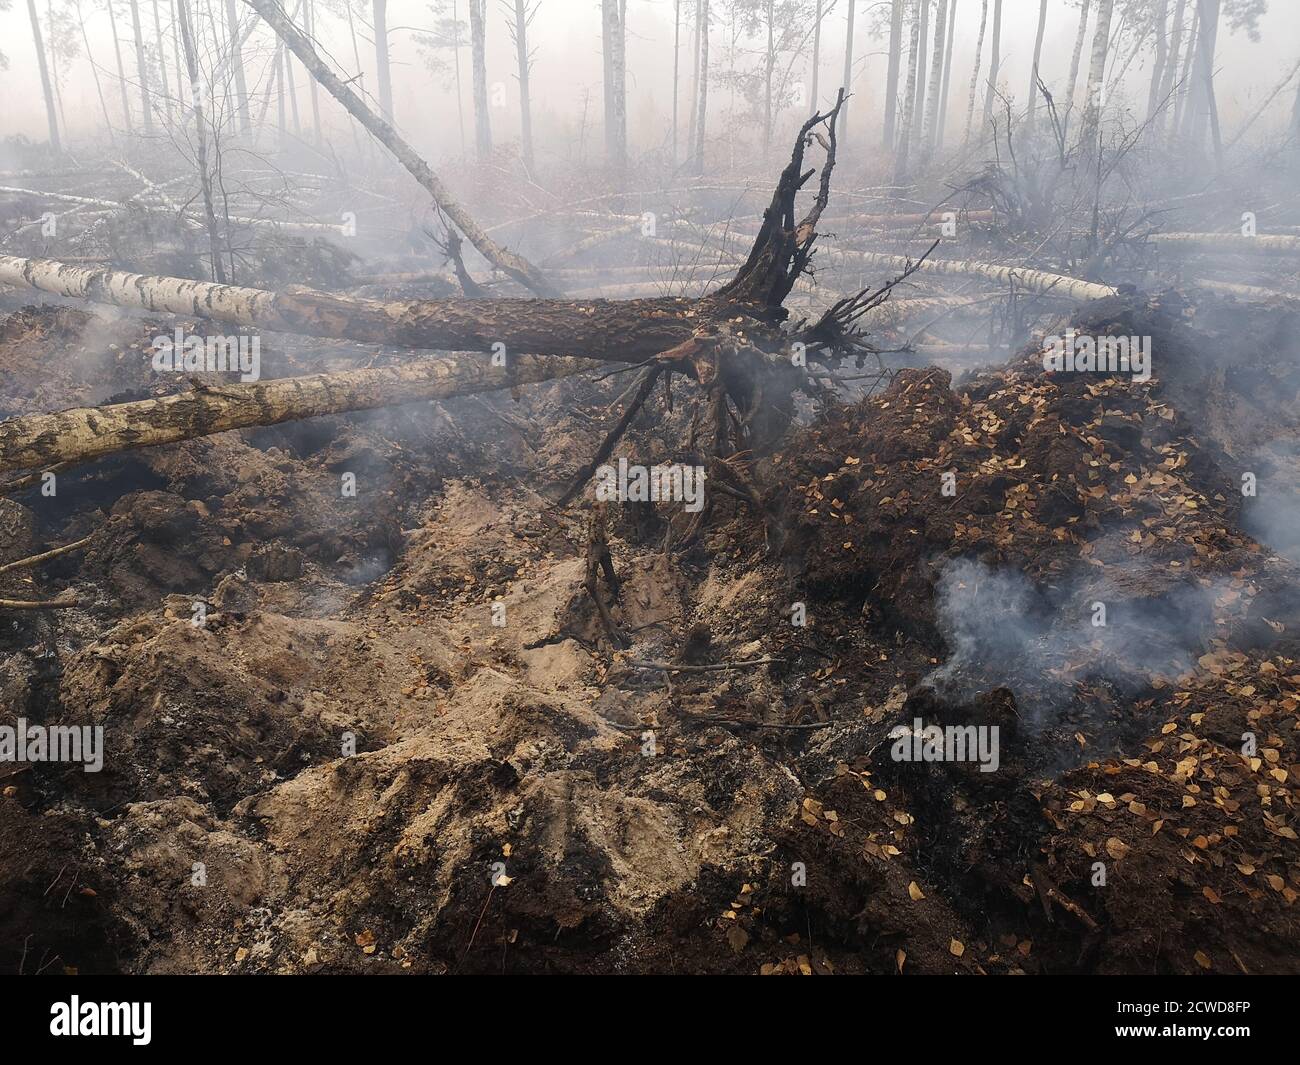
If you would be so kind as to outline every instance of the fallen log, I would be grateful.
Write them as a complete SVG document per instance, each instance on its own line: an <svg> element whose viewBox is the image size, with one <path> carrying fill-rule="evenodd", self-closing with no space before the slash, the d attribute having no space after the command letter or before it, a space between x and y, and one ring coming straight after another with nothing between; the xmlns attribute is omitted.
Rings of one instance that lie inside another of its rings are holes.
<svg viewBox="0 0 1300 1065"><path fill-rule="evenodd" d="M1238 233L1229 234L1188 232L1184 233L1159 233L1150 235L1147 240L1161 248L1207 248L1223 251L1277 255L1289 255L1300 254L1300 236L1261 235L1249 236Z"/></svg>
<svg viewBox="0 0 1300 1065"><path fill-rule="evenodd" d="M124 202L9 186L0 186L0 192L27 195L37 199L124 211L136 210L148 213L175 216L192 225L202 225L200 219L167 206L133 202ZM231 215L224 215L223 220L234 224L250 226L274 226L285 229L313 232L332 232L338 234L346 232L346 227L340 224L282 220Z"/></svg>
<svg viewBox="0 0 1300 1065"><path fill-rule="evenodd" d="M709 309L698 300L663 298L622 301L507 299L370 300L302 289L279 292L179 278L73 266L54 260L0 256L0 284L31 288L51 294L142 310L198 317L261 329L404 348L455 351L491 351L500 343L508 354L568 355L632 363L648 358L687 340Z"/></svg>
<svg viewBox="0 0 1300 1065"><path fill-rule="evenodd" d="M426 360L391 368L364 369L244 384L202 388L162 398L17 417L0 422L0 472L64 463L77 463L132 449L157 446L231 430L433 399L443 399L575 375L600 365L587 360L534 357L516 358L508 368L495 367L483 356L465 355Z"/></svg>
<svg viewBox="0 0 1300 1065"><path fill-rule="evenodd" d="M1053 273L1020 267L966 260L944 260L926 259L917 267L921 272L954 276L977 276L1039 294L1052 294L1082 301L1114 296L1118 291L1113 287ZM916 260L908 256L883 253L859 252L842 249L830 249L824 252L829 259L892 269L903 269Z"/></svg>
<svg viewBox="0 0 1300 1065"><path fill-rule="evenodd" d="M364 127L378 140L385 145L429 194L443 212L489 262L539 296L558 297L561 292L548 282L537 267L525 258L498 245L452 195L435 172L389 124L370 110L355 92L335 75L319 56L312 43L293 23L277 0L246 0L325 89Z"/></svg>

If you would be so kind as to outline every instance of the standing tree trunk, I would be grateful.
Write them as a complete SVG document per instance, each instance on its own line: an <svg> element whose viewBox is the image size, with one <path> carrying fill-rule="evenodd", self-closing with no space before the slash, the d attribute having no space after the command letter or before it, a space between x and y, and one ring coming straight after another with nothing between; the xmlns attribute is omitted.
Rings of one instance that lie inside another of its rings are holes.
<svg viewBox="0 0 1300 1065"><path fill-rule="evenodd" d="M387 0L373 0L373 21L374 25L378 90L381 110L386 120L391 123L395 120L392 95L387 26L386 20L387 10ZM470 0L471 8L471 20L476 2L481 8L483 0Z"/></svg>
<svg viewBox="0 0 1300 1065"><path fill-rule="evenodd" d="M157 45L159 70L164 101L168 118L172 118L174 113L173 103L167 69L165 38L161 28L158 0L151 0L154 27ZM98 86L98 76L96 72L96 81Z"/></svg>
<svg viewBox="0 0 1300 1065"><path fill-rule="evenodd" d="M1148 93L1147 114L1147 121L1153 124L1159 100L1160 87L1162 83L1168 57L1167 27L1168 7L1168 0L1156 0L1155 48L1156 52Z"/></svg>
<svg viewBox="0 0 1300 1065"><path fill-rule="evenodd" d="M696 125L698 118L698 102L700 67L700 26L704 0L696 0L696 11L693 37L692 80L690 95L690 109L688 119L687 158L693 161L696 139Z"/></svg>
<svg viewBox="0 0 1300 1065"><path fill-rule="evenodd" d="M1221 0L1197 0L1199 22L1201 27L1197 71L1198 95L1198 107L1193 128L1194 142L1198 147L1203 144L1207 123L1211 134L1217 162L1221 170L1223 150L1214 86L1214 56L1217 40L1217 29L1220 16Z"/></svg>
<svg viewBox="0 0 1300 1065"><path fill-rule="evenodd" d="M673 67L672 104L672 168L675 173L678 164L679 142L679 77L680 53L681 0L674 0L674 44Z"/></svg>
<svg viewBox="0 0 1300 1065"><path fill-rule="evenodd" d="M1047 13L1047 0L1041 0L1032 62L1028 95L1028 110L1026 120L1026 139L1032 141L1036 119L1037 98L1041 56Z"/></svg>
<svg viewBox="0 0 1300 1065"><path fill-rule="evenodd" d="M207 158L207 133L204 116L202 93L195 90L192 103L196 126L196 152L204 209L206 227L208 232L213 276L218 284L227 282L213 200L211 179ZM187 71L192 89L196 90L200 84L196 52L188 13L188 0L177 0L178 15Z"/></svg>
<svg viewBox="0 0 1300 1065"><path fill-rule="evenodd" d="M922 132L925 104L927 92L926 83L928 52L929 9L931 0L920 0L920 17L917 71L916 97L912 111L913 127L911 131L912 143L919 145Z"/></svg>
<svg viewBox="0 0 1300 1065"><path fill-rule="evenodd" d="M891 0L890 29L886 78L883 123L882 146L888 151L893 151L897 119L898 97L898 81L901 59L903 9L905 0Z"/></svg>
<svg viewBox="0 0 1300 1065"><path fill-rule="evenodd" d="M700 0L700 53L698 107L698 113L696 123L696 140L694 152L695 172L702 175L705 167L705 148L708 93L709 45L709 0Z"/></svg>
<svg viewBox="0 0 1300 1065"><path fill-rule="evenodd" d="M851 93L854 37L855 0L848 0L848 5L846 31L844 71L842 86L846 97ZM840 110L838 138L842 145L847 141L847 124L848 104L846 100Z"/></svg>
<svg viewBox="0 0 1300 1065"><path fill-rule="evenodd" d="M763 148L765 157L770 149L773 114L773 72L775 64L774 19L774 0L767 0L766 9L766 21L767 35L764 59L764 110Z"/></svg>
<svg viewBox="0 0 1300 1065"><path fill-rule="evenodd" d="M903 119L899 133L895 174L895 183L901 183L907 172L917 85L920 20L920 7L924 0L912 0L912 12L910 20L910 29L908 63Z"/></svg>
<svg viewBox="0 0 1300 1065"><path fill-rule="evenodd" d="M1091 0L1081 0L1079 21L1072 55L1067 92L1065 97L1063 111L1061 119L1063 136L1068 127L1069 120L1074 104L1081 58L1085 38Z"/></svg>
<svg viewBox="0 0 1300 1065"><path fill-rule="evenodd" d="M47 116L50 146L56 151L62 151L56 107L51 85L46 54L34 0L28 0L28 9Z"/></svg>
<svg viewBox="0 0 1300 1065"><path fill-rule="evenodd" d="M318 87L314 78L309 82L310 98L312 110L314 139L317 144L322 144L322 134L320 114ZM301 6L304 20L304 31L310 40L315 40L314 5L312 0L306 0Z"/></svg>
<svg viewBox="0 0 1300 1065"><path fill-rule="evenodd" d="M130 0L130 10L142 105L143 125L146 134L151 133L153 128L152 107L148 85L148 67L140 21L138 0Z"/></svg>
<svg viewBox="0 0 1300 1065"><path fill-rule="evenodd" d="M1177 0L1172 27L1169 38L1167 59L1164 64L1163 74L1158 91L1157 107L1161 109L1153 123L1153 132L1158 135L1163 131L1176 78L1183 34L1185 12L1187 0Z"/></svg>
<svg viewBox="0 0 1300 1065"><path fill-rule="evenodd" d="M235 101L240 130L244 133L250 132L251 126L249 112L246 76L238 30L238 19L236 0L225 0L225 10L230 50L230 61L235 83L236 100Z"/></svg>
<svg viewBox="0 0 1300 1065"><path fill-rule="evenodd" d="M930 77L930 84L927 97L927 111L923 138L921 143L927 145L933 142L934 130L938 117L938 111L943 73L943 60L948 10L948 0L939 0L935 25L934 44Z"/></svg>
<svg viewBox="0 0 1300 1065"><path fill-rule="evenodd" d="M988 0L982 0L981 17L975 53L975 61L969 86L968 107L964 138L964 143L968 143L971 132L977 87L982 58L983 43L987 19Z"/></svg>
<svg viewBox="0 0 1300 1065"><path fill-rule="evenodd" d="M531 62L527 42L527 29L530 18L527 8L527 0L515 0L515 23L514 32L517 54L521 117L521 147L524 166L530 174L534 168L534 159L531 120L530 85L529 78Z"/></svg>
<svg viewBox="0 0 1300 1065"><path fill-rule="evenodd" d="M124 115L125 126L128 132L133 132L133 121L127 91L127 85L121 52L120 41L116 27L116 20L113 6L114 0L106 0L106 8L108 12L110 21L110 29L113 41Z"/></svg>
<svg viewBox="0 0 1300 1065"><path fill-rule="evenodd" d="M1086 153L1091 153L1095 148L1099 133L1102 89L1109 42L1110 26L1115 0L1099 0L1097 23L1094 31L1084 107L1081 124L1080 141Z"/></svg>
<svg viewBox="0 0 1300 1065"><path fill-rule="evenodd" d="M943 144L948 111L949 88L951 77L955 31L957 0L949 0L947 39L944 50L944 66L937 124L931 135L931 148L937 151Z"/></svg>
<svg viewBox="0 0 1300 1065"><path fill-rule="evenodd" d="M820 42L824 0L816 0L815 13L811 87L810 94L811 106L814 111L818 110L819 102Z"/></svg>
<svg viewBox="0 0 1300 1065"><path fill-rule="evenodd" d="M477 156L482 162L490 156L492 147L486 68L486 0L469 0L471 40L473 94Z"/></svg>
<svg viewBox="0 0 1300 1065"><path fill-rule="evenodd" d="M988 82L986 90L983 114L983 125L988 126L993 114L993 108L997 87L997 82L1000 66L1000 55L1002 0L994 0L992 31Z"/></svg>
<svg viewBox="0 0 1300 1065"><path fill-rule="evenodd" d="M602 60L604 79L605 152L607 165L618 174L625 174L627 162L625 30L623 19L622 0L602 0Z"/></svg>

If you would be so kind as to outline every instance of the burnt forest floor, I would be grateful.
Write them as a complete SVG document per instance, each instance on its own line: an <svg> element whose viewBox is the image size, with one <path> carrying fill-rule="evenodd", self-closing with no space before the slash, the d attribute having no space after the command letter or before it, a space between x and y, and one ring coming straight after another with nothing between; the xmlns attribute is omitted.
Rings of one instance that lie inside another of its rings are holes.
<svg viewBox="0 0 1300 1065"><path fill-rule="evenodd" d="M86 549L0 578L0 597L45 598L75 588L79 609L0 613L2 719L105 727L104 771L38 763L0 766L0 965L10 972L735 972L843 973L1300 971L1295 789L1300 782L1300 534L1300 355L1294 314L1247 315L1230 301L1192 308L1174 292L1091 303L1078 313L1081 330L1154 337L1153 378L1044 373L1036 348L959 383L938 367L901 370L887 391L797 424L756 470L781 547L770 552L754 511L719 494L697 539L683 539L680 503L613 506L609 542L622 589L612 613L633 646L613 653L584 583L591 489L566 509L551 502L607 431L628 375L236 432L111 458L60 473L52 497L36 485L0 498L0 564L90 535ZM0 318L0 417L158 394L145 349L170 323L48 307ZM915 721L999 727L1000 767L894 761L890 731ZM683 388L669 411L657 395L615 452L643 465L676 460L693 399ZM281 337L262 354L266 378L356 363L341 345ZM762 666L669 674L635 662L719 663L775 658Z"/></svg>

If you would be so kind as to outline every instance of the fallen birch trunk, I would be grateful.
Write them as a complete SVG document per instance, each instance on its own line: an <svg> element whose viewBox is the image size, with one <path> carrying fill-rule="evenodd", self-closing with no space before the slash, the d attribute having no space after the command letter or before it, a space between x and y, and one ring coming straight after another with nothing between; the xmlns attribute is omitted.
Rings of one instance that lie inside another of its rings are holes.
<svg viewBox="0 0 1300 1065"><path fill-rule="evenodd" d="M570 376L601 365L587 360L524 356L512 361L508 368L493 367L487 356L459 355L388 368L366 369L200 389L162 398L18 417L0 422L0 472L85 461L128 450L157 446L231 430L433 399L443 399Z"/></svg>
<svg viewBox="0 0 1300 1065"><path fill-rule="evenodd" d="M1050 294L1083 301L1114 296L1118 291L1109 286L1038 270L966 260L941 260L927 259L919 263L918 272L955 276L977 276L1039 294ZM905 269L916 261L908 256L883 253L859 252L837 249L826 249L822 252L833 262L838 259L844 262L893 269Z"/></svg>
<svg viewBox="0 0 1300 1065"><path fill-rule="evenodd" d="M140 202L130 203L8 186L0 186L0 192L27 195L35 198L122 211L137 210L148 213L177 216L178 212L168 207ZM271 226L302 231L344 233L347 227L339 224L279 220L231 215L222 218L234 224L250 226ZM192 225L202 225L201 221L191 215L181 213L178 217Z"/></svg>
<svg viewBox="0 0 1300 1065"><path fill-rule="evenodd" d="M1198 233L1160 233L1150 235L1147 239L1161 248L1209 248L1225 251L1278 255L1300 254L1300 236L1259 235L1247 236L1242 234Z"/></svg>
<svg viewBox="0 0 1300 1065"><path fill-rule="evenodd" d="M279 292L179 278L73 266L53 260L0 256L0 284L30 288L60 296L149 311L205 318L259 329L406 348L452 351L491 351L503 344L508 354L567 355L633 363L651 357L689 339L704 312L697 301L668 298L620 301L596 300L456 299L378 301L301 289Z"/></svg>

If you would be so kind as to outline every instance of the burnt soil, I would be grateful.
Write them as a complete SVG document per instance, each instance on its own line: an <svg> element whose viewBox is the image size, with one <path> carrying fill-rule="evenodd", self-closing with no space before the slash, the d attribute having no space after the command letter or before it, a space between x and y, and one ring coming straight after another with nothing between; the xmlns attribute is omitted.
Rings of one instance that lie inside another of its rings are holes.
<svg viewBox="0 0 1300 1065"><path fill-rule="evenodd" d="M230 433L62 471L53 497L34 486L0 496L0 563L90 535L85 550L0 577L0 596L44 599L74 588L79 609L0 613L2 720L104 726L104 769L0 764L0 966L11 972L1272 972L1300 970L1295 789L1300 782L1300 556L1285 538L1300 513L1300 362L1295 315L1189 305L1173 292L1089 304L1075 320L1081 331L1153 336L1153 378L1044 372L1036 349L955 385L942 368L904 369L884 392L795 426L755 470L780 548L769 552L760 515L719 493L694 540L678 503L615 505L609 543L622 588L612 613L633 646L612 650L584 582L591 491L565 509L552 502L613 421L627 375ZM20 310L0 319L0 417L147 396L178 387L151 374L145 350L159 323L62 309ZM890 731L915 721L999 727L1000 767L894 761ZM694 399L685 387L648 404L614 454L646 465L678 459ZM265 377L356 364L357 351L290 338L263 355ZM718 663L777 660L727 671L664 673L636 662ZM377 364L409 354L362 352Z"/></svg>

